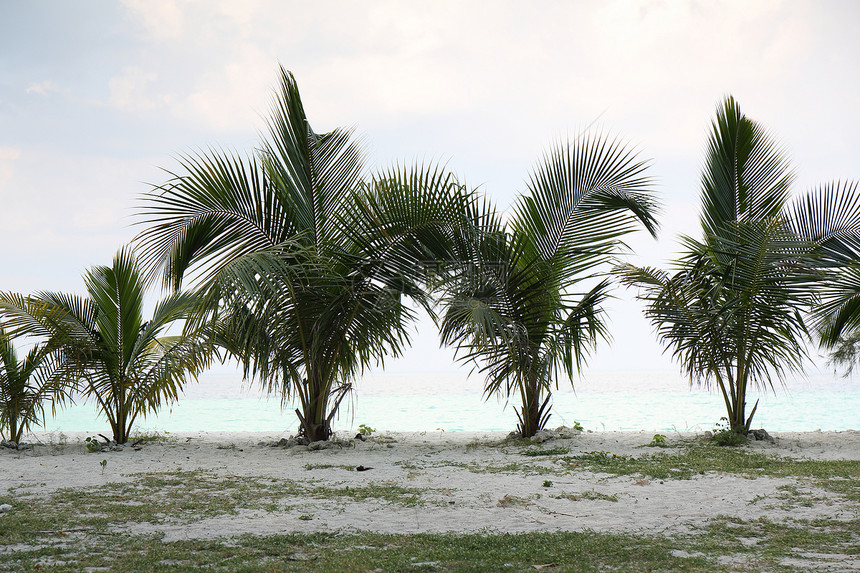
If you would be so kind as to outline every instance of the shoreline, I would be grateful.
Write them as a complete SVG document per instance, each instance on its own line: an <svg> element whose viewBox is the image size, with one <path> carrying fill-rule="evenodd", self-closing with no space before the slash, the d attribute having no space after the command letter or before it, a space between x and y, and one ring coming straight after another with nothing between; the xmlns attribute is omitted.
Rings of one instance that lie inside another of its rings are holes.
<svg viewBox="0 0 860 573"><path fill-rule="evenodd" d="M844 452L848 459L860 460L860 430L848 429L844 430L819 430L795 432L771 432L774 442L750 440L747 447L790 457L802 456L814 459L838 459L831 456ZM572 447L578 444L607 445L629 455L648 445L655 434L663 435L669 446L687 445L705 439L711 432L691 429L657 432L650 430L589 430L575 431L563 426L556 429L546 429L553 437L530 441L538 444L546 440L547 444L561 443ZM295 436L295 431L200 431L154 431L132 432L132 444L137 438L145 445L154 442L161 446L196 444L242 444L251 447L262 447L261 442L273 442ZM509 446L516 445L516 441L509 441L512 431L440 430L421 431L374 431L371 439L380 439L405 446L434 445L456 448L477 445L498 446L507 441ZM101 441L110 434L108 430L101 433L81 431L38 431L27 434L21 444L36 446L37 450L30 455L44 455L40 448L55 448L63 443L72 448L76 445L83 448L86 437L100 436ZM363 442L353 439L356 432L340 430L334 433L333 441L355 441L359 447ZM555 435L562 430L562 438Z"/></svg>

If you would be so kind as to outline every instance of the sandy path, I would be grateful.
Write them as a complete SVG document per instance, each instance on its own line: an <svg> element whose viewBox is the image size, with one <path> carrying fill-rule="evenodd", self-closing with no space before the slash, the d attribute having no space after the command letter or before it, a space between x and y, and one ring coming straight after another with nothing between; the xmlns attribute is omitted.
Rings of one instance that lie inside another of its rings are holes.
<svg viewBox="0 0 860 573"><path fill-rule="evenodd" d="M498 445L504 434L427 432L386 434L394 443L356 442L354 447L312 451L268 447L258 443L277 440L281 435L246 433L200 433L175 435L175 442L94 454L86 452L80 435L69 435L64 446L57 435L34 436L43 444L23 453L0 448L0 491L23 486L38 494L66 487L96 487L109 482L134 481L140 473L200 470L220 476L243 476L311 482L316 486L343 488L387 483L418 490L425 503L413 507L377 500L294 498L286 501L283 511L240 510L239 514L198 520L187 523L139 524L131 529L138 532L164 531L169 539L309 531L438 532L592 530L654 533L687 531L717 516L726 515L748 520L764 516L774 520L827 518L858 519L860 509L808 485L803 486L822 501L806 506L780 504L778 487L798 483L786 478L746 478L714 472L688 480L658 480L627 476L612 477L587 471L560 471L558 463L548 456L523 456L524 446ZM779 434L775 444L755 442L749 448L795 458L860 460L860 431ZM545 442L543 448L569 448L571 455L596 451L635 457L656 451L646 446L653 434L625 432L598 432ZM696 439L694 434L667 435L670 444ZM368 472L348 471L358 466L373 467ZM549 468L556 473L540 474L538 468ZM102 475L100 461L107 460L106 471ZM509 465L509 471L491 471Z"/></svg>

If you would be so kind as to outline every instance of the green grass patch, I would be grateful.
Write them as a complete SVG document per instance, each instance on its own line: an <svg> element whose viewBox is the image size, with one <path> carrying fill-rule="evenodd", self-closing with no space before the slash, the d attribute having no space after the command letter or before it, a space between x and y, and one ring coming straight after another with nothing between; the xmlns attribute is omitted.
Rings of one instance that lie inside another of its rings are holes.
<svg viewBox="0 0 860 573"><path fill-rule="evenodd" d="M0 500L13 506L13 510L0 517L0 538L6 543L26 543L38 531L60 531L71 529L104 533L123 523L184 523L221 515L234 514L241 510L290 511L294 505L307 498L363 502L372 500L409 507L419 506L428 502L423 495L433 492L426 488L407 488L392 482L370 482L357 487L345 486L323 486L312 480L300 482L259 477L219 476L200 470L133 475L133 481L108 483L95 488L64 488L44 497L11 487Z"/></svg>
<svg viewBox="0 0 860 573"><path fill-rule="evenodd" d="M167 443L175 443L178 439L166 431L162 432L156 431L151 431L145 432L135 431L129 438L129 444L144 444Z"/></svg>
<svg viewBox="0 0 860 573"><path fill-rule="evenodd" d="M584 500L618 502L618 496L614 494L610 495L601 493L593 490L588 490L580 493L563 493L552 497L559 499L566 499L572 501L580 501Z"/></svg>
<svg viewBox="0 0 860 573"><path fill-rule="evenodd" d="M333 536L329 534L259 536L244 536L234 539L164 542L153 536L124 536L71 539L66 543L0 554L0 566L22 571L36 571L36 563L53 571L75 571L103 567L110 571L195 571L203 567L223 571L309 571L324 572L359 571L460 571L467 572L500 571L549 571L634 571L667 570L683 572L721 571L702 558L687 559L673 556L674 545L670 540L582 532L578 533L547 533L520 535L503 534L489 535L392 535L366 534Z"/></svg>
<svg viewBox="0 0 860 573"><path fill-rule="evenodd" d="M711 472L740 475L751 478L760 477L808 478L823 488L852 501L860 501L860 460L800 460L737 448L727 448L709 445L695 445L684 449L667 452L663 451L637 456L618 455L603 451L596 451L561 457L561 461L569 470L586 470L618 476L625 475L638 475L659 479L687 479Z"/></svg>
<svg viewBox="0 0 860 573"><path fill-rule="evenodd" d="M48 570L63 572L100 568L109 571L195 571L201 568L230 572L271 571L310 571L323 573L345 571L537 571L710 572L745 571L803 571L826 562L834 565L827 570L836 570L858 555L860 523L852 522L843 524L808 522L779 524L763 520L748 522L720 518L691 535L667 536L598 533L594 531L516 534L432 534L398 535L367 533L350 535L323 533L260 536L246 535L237 538L164 542L159 535L128 535L120 532L96 536L76 534L61 536L43 534L0 554L0 570L29 571Z"/></svg>
<svg viewBox="0 0 860 573"><path fill-rule="evenodd" d="M429 490L405 488L393 482L370 483L359 486L322 486L313 481L297 482L260 477L217 476L204 471L174 472L132 475L133 481L106 484L97 488L68 488L44 496L31 493L28 488L14 488L0 496L0 503L10 503L14 509L0 517L0 571L81 571L90 568L111 571L193 571L203 568L229 572L272 571L536 571L603 571L803 571L818 563L831 563L830 571L848 568L839 566L860 555L860 520L771 521L718 518L690 534L661 536L588 532L505 534L384 535L372 533L350 534L336 533L254 536L220 539L164 542L162 535L130 535L127 528L131 523L181 524L205 517L232 513L242 509L260 509L271 512L289 511L296 499L371 500L408 506L420 504ZM855 471L852 466L833 461L800 466L807 477L832 480L845 486L850 480L836 474ZM590 490L554 496L572 501L589 500L618 502L618 497ZM496 503L513 508L531 503L533 499L506 495ZM787 485L777 491L789 500L806 499L802 489ZM295 521L313 523L318 517L296 506ZM788 470L776 464L755 471L777 473ZM617 462L610 456L593 456L600 464Z"/></svg>
<svg viewBox="0 0 860 573"><path fill-rule="evenodd" d="M556 447L554 448L531 448L518 452L522 455L534 457L543 456L557 456L567 454L570 452L569 448L561 447Z"/></svg>
<svg viewBox="0 0 860 573"><path fill-rule="evenodd" d="M340 469L348 471L355 471L355 466L340 464L341 465L333 464L326 464L322 463L316 464L312 464L308 463L310 464L305 464L304 469L309 471L313 470L322 469Z"/></svg>

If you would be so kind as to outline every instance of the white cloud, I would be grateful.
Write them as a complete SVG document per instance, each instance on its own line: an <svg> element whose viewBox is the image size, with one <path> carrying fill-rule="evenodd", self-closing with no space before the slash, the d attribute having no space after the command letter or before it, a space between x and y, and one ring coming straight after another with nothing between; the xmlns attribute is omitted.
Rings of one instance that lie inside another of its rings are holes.
<svg viewBox="0 0 860 573"><path fill-rule="evenodd" d="M230 54L230 58L199 78L191 93L175 101L171 111L177 118L191 119L196 123L216 131L242 130L251 131L260 124L260 116L267 114L269 97L276 79L274 58L252 43L246 43L237 46Z"/></svg>
<svg viewBox="0 0 860 573"><path fill-rule="evenodd" d="M110 94L109 99L110 105L124 111L138 111L151 109L160 103L159 99L148 93L148 85L157 79L157 74L145 71L137 67L125 67L121 74L110 78L109 83Z"/></svg>
<svg viewBox="0 0 860 573"><path fill-rule="evenodd" d="M49 92L56 91L57 87L53 81L49 80L44 80L44 81L32 84L26 89L26 94L37 94L43 96L47 95Z"/></svg>
<svg viewBox="0 0 860 573"><path fill-rule="evenodd" d="M187 3L183 6L174 0L122 0L132 19L142 22L145 27L152 37L161 40L177 39L182 36L184 29L184 22L183 9L191 6Z"/></svg>
<svg viewBox="0 0 860 573"><path fill-rule="evenodd" d="M15 171L15 163L20 157L20 151L14 148L6 147L0 147L0 196L4 201L8 197L7 186Z"/></svg>

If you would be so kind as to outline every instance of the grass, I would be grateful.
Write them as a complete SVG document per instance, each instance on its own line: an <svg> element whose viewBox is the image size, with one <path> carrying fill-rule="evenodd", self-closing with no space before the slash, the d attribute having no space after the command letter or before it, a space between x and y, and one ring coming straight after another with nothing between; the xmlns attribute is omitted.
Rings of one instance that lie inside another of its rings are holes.
<svg viewBox="0 0 860 573"><path fill-rule="evenodd" d="M557 447L553 448L532 448L521 451L519 454L532 457L545 456L555 456L569 453L569 448L563 447Z"/></svg>
<svg viewBox="0 0 860 573"><path fill-rule="evenodd" d="M178 440L168 432L150 431L146 432L134 431L129 439L129 444L143 444L166 443L174 443Z"/></svg>
<svg viewBox="0 0 860 573"><path fill-rule="evenodd" d="M198 470L133 475L135 481L107 483L96 489L66 488L42 497L18 488L10 488L8 495L0 496L0 504L9 503L14 509L0 518L0 539L9 544L29 542L35 532L74 529L106 533L125 523L185 523L222 515L236 514L241 510L257 510L289 513L306 498L334 500L340 503L350 501L361 502L371 500L413 508L427 503L426 494L431 493L427 488L407 488L391 482L372 482L356 487L346 485L338 487L317 485L313 480L299 482L256 477L219 476Z"/></svg>
<svg viewBox="0 0 860 573"><path fill-rule="evenodd" d="M860 502L860 460L802 460L753 451L742 448L728 448L710 444L696 444L680 448L659 448L656 452L633 456L613 454L605 451L595 451L571 455L568 448L526 448L517 453L536 460L501 464L486 464L455 462L447 460L419 463L400 461L394 463L406 469L419 470L442 467L455 467L465 469L473 473L507 473L521 475L554 475L559 476L581 471L589 471L608 476L636 476L657 479L689 479L712 472L738 475L749 478L766 477L800 478L808 481L849 501Z"/></svg>
<svg viewBox="0 0 860 573"><path fill-rule="evenodd" d="M688 479L711 472L741 475L750 478L765 476L770 477L803 478L812 480L821 487L852 501L860 501L860 461L856 460L801 460L738 449L706 445L696 445L677 452L660 452L638 456L627 456L598 451L562 457L561 464L569 470L587 470L615 476L626 475L637 475L659 479Z"/></svg>
<svg viewBox="0 0 860 573"><path fill-rule="evenodd" d="M684 571L763 571L848 570L860 560L860 519L782 520L744 520L721 516L683 534L655 535L577 531L554 533L500 534L496 533L403 535L335 532L168 541L160 534L130 534L132 524L165 524L179 527L207 518L257 511L277 513L312 527L325 517L304 502L309 499L326 499L335 511L345 503L370 501L407 508L428 504L448 505L444 492L423 488L409 488L393 482L370 482L355 486L338 483L324 485L312 477L298 481L252 476L220 476L207 471L177 471L137 474L94 488L68 488L41 495L24 483L0 494L0 503L12 504L13 510L0 516L0 571L192 571L203 568L229 572L262 571ZM790 478L793 483L776 486L774 494L751 503L774 503L788 510L828 501L807 484L828 492L849 508L860 502L860 461L815 461L784 458L743 449L698 445L632 456L619 456L604 452L573 454L560 448L524 449L527 461L493 465L463 464L471 472L523 474L593 472L598 480L615 476L639 476L660 479L689 479L712 471L755 479L764 476ZM619 502L619 497L592 490L575 493L557 493L551 480L545 480L544 495L574 501ZM498 493L488 499L512 515L534 499ZM354 470L350 465L307 464L305 470ZM410 471L453 464L429 462L398 464Z"/></svg>
<svg viewBox="0 0 860 573"><path fill-rule="evenodd" d="M566 499L572 501L590 500L595 501L601 501L618 502L619 497L615 494L610 495L601 493L593 490L588 490L581 493L564 493L554 496L558 499Z"/></svg>
<svg viewBox="0 0 860 573"><path fill-rule="evenodd" d="M310 471L320 469L340 469L348 471L355 471L355 467L350 465L338 464L340 465L320 463L316 464L312 464L308 463L310 464L305 464L304 469Z"/></svg>
<svg viewBox="0 0 860 573"><path fill-rule="evenodd" d="M675 571L679 572L770 571L802 571L821 563L847 566L858 555L860 523L852 522L843 524L799 522L787 525L761 520L748 522L721 518L708 523L701 531L685 536L662 536L600 533L594 531L517 534L427 534L401 535L366 533L333 535L325 533L278 535L164 542L159 535L131 535L121 532L93 535L71 532L66 535L44 533L0 553L0 570L29 571L49 570L61 572L103 568L107 571L160 571L181 572L207 568L230 572L261 571L540 571Z"/></svg>

